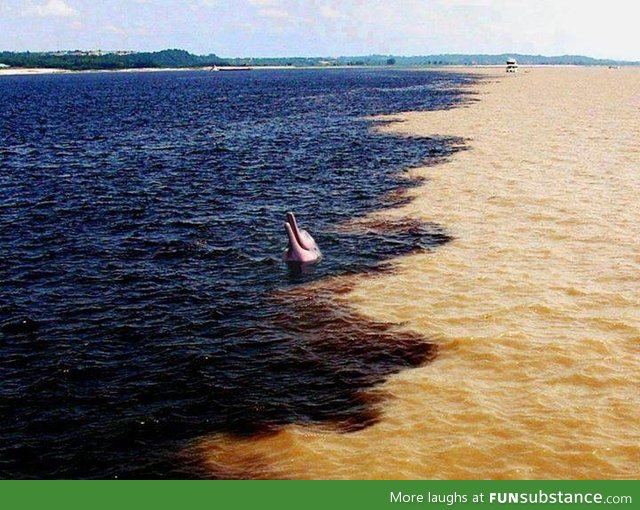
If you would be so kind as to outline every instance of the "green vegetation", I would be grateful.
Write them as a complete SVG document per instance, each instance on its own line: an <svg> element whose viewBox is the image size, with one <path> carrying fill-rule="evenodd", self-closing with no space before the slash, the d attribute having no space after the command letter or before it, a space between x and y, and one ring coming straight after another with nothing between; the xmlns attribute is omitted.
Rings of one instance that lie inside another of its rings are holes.
<svg viewBox="0 0 640 510"><path fill-rule="evenodd" d="M343 56L335 58L321 57L269 58L225 58L226 62L230 65L266 66L270 65L285 66L289 65L298 66L384 66L391 65L409 67L439 66L448 65L504 65L508 58L516 58L520 65L640 65L640 62L629 62L604 59L596 59L589 57L574 55L554 56L550 57L539 55L507 54L492 55L478 54L439 54L435 55L413 56L378 55L358 56Z"/></svg>
<svg viewBox="0 0 640 510"><path fill-rule="evenodd" d="M15 67L38 68L51 68L71 70L108 70L145 68L200 67L218 65L225 65L224 61L215 55L199 56L193 55L183 50L173 49L150 53L116 53L90 54L86 52L44 53L26 53L0 52L0 62Z"/></svg>
<svg viewBox="0 0 640 510"><path fill-rule="evenodd" d="M0 63L15 67L40 68L52 68L72 70L106 70L152 68L176 68L222 66L279 66L308 67L355 66L405 66L480 65L503 65L507 58L516 58L521 65L571 64L576 65L640 65L640 62L627 62L572 55L549 57L538 55L504 54L498 55L473 55L449 54L414 56L375 55L363 56L343 56L335 58L322 57L258 58L221 58L214 54L199 56L183 50L173 49L156 52L115 52L107 53L96 51L89 52L79 51L44 53L22 52L0 52Z"/></svg>

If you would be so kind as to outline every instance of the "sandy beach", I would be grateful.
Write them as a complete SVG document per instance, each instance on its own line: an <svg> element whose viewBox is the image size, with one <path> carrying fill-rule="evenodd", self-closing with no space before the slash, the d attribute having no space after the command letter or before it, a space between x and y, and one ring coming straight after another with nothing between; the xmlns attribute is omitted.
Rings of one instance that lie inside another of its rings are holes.
<svg viewBox="0 0 640 510"><path fill-rule="evenodd" d="M197 71L208 72L212 69L209 65L204 67L147 68L112 69L114 70L84 70L80 71L52 68L4 68L0 69L0 77L7 76L42 75L53 74L102 73L146 73L169 72L182 72ZM315 70L340 69L349 69L358 68L358 66L333 66L329 67L315 66L311 67L273 66L256 66L249 68L253 71L310 69ZM245 71L246 67L241 67L227 66L224 70Z"/></svg>
<svg viewBox="0 0 640 510"><path fill-rule="evenodd" d="M0 77L5 76L12 76L54 74L97 73L137 73L201 71L210 71L211 67L205 67L158 68L139 68L107 70L93 70L75 71L63 69L51 68L0 68ZM305 69L310 70L355 69L361 68L368 69L375 69L377 66L311 66L307 67L301 66L255 66L250 69L257 71L278 70L294 70ZM498 69L502 70L503 66L448 66L444 67L431 67L427 70L436 70L451 69L478 72L479 70ZM230 66L226 69L243 70L246 68ZM535 68L540 66L526 66L526 68ZM553 66L556 67L572 67L570 66ZM412 68L399 68L402 69L414 69ZM378 68L389 68L380 66Z"/></svg>
<svg viewBox="0 0 640 510"><path fill-rule="evenodd" d="M228 436L212 436L201 442L207 465L216 473L259 478L323 478L546 479L637 478L640 474L640 233L640 205L636 196L640 185L640 68L533 68L512 76L492 69L476 70L484 78L472 91L468 105L445 111L408 113L383 119L396 121L379 128L382 132L405 135L464 137L467 148L440 165L411 171L425 181L409 192L414 200L402 207L377 213L378 217L407 218L441 224L455 239L440 249L395 260L392 273L355 278L353 290L342 300L359 313L378 321L388 321L438 343L441 349L434 362L390 377L376 392L383 394L380 422L352 434L297 425L289 426L272 435L238 439Z"/></svg>
<svg viewBox="0 0 640 510"><path fill-rule="evenodd" d="M0 69L0 77L5 76L43 75L52 74L102 73L133 73L138 72L142 73L157 72L195 71L209 71L211 68L147 68L127 69L105 70L97 70L75 71L63 69L51 68L13 68L8 68Z"/></svg>

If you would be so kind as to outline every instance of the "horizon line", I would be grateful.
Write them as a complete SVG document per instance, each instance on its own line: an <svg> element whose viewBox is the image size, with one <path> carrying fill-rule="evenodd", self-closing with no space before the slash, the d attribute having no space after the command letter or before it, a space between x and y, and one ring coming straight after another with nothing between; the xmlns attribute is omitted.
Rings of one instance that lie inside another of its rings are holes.
<svg viewBox="0 0 640 510"><path fill-rule="evenodd" d="M225 55L221 55L214 52L202 53L175 47L166 47L161 49L151 50L122 49L82 48L71 48L51 50L20 50L0 49L0 53L53 53L78 51L87 52L100 52L111 53L120 52L143 53L156 53L166 51L183 51L196 56L209 56L214 55L220 58L237 59L273 59L304 58L309 59L320 58L335 59L349 57L369 57L373 56L390 57L401 57L408 58L438 56L463 56L496 57L510 55L519 56L549 58L557 58L576 57L597 60L636 63L640 63L640 58L636 60L621 59L612 57L596 57L585 54L574 53L554 54L511 52L504 51L497 53L438 52L434 53L417 53L413 54L391 53L348 54L332 55L297 55L293 54L283 55Z"/></svg>

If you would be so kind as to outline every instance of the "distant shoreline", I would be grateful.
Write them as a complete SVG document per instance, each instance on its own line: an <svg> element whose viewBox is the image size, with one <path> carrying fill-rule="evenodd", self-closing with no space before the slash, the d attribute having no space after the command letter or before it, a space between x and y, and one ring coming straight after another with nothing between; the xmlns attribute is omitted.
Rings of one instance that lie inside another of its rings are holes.
<svg viewBox="0 0 640 510"><path fill-rule="evenodd" d="M131 73L138 72L142 73L159 72L192 71L209 71L211 68L200 67L195 68L138 68L116 69L102 70L104 69L88 70L71 70L55 68L10 68L0 69L0 76L42 75L45 74L78 74L101 73Z"/></svg>
<svg viewBox="0 0 640 510"><path fill-rule="evenodd" d="M71 70L55 68L0 68L0 76L20 76L54 74L78 74L101 73L147 73L170 72L185 72L192 71L211 72L211 66L201 67L159 68L142 68L79 70ZM253 66L249 68L253 71L268 70L320 70L343 69L367 69L412 70L435 71L453 69L500 69L506 66L495 64L487 65L456 65L428 66L377 66L367 65L357 66L353 65L333 66ZM606 65L542 64L532 64L530 65L520 65L520 69L538 68L606 68ZM242 70L247 69L242 67L230 67L226 70ZM635 67L633 66L618 66L622 67Z"/></svg>

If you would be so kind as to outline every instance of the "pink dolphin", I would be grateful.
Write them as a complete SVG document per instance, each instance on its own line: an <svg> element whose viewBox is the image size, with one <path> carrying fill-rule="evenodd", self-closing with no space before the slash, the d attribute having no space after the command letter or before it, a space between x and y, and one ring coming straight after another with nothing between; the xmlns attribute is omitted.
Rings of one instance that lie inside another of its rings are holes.
<svg viewBox="0 0 640 510"><path fill-rule="evenodd" d="M285 228L289 238L288 248L284 255L284 260L288 262L315 262L321 257L321 253L313 238L307 231L298 229L294 214L290 212L287 215L287 220L285 224Z"/></svg>

